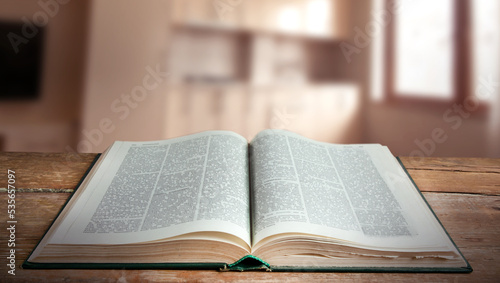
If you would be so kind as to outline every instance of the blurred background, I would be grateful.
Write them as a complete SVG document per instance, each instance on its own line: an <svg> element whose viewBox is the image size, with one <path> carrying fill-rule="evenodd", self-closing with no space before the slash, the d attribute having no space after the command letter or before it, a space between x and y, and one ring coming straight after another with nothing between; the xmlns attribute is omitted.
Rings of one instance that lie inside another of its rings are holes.
<svg viewBox="0 0 500 283"><path fill-rule="evenodd" d="M395 155L415 156L500 157L500 35L500 3L496 0L217 0L89 0L0 0L0 151L81 152L102 152L115 140L153 140L170 138L206 130L233 130L250 140L260 130L270 128L291 130L310 138L331 143L380 143L388 146Z"/></svg>

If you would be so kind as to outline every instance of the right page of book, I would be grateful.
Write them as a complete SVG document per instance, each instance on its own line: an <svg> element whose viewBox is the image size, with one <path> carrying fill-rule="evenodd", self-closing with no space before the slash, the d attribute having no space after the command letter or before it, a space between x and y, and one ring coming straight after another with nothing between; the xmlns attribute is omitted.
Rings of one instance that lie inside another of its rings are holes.
<svg viewBox="0 0 500 283"><path fill-rule="evenodd" d="M376 144L354 145L337 145L314 141L286 131L278 130L266 130L259 133L251 143L252 221L253 245L267 237L282 233L298 233L321 236L344 241L349 245L380 250L419 250L423 251L454 250L455 248L423 199L395 158L386 147Z"/></svg>

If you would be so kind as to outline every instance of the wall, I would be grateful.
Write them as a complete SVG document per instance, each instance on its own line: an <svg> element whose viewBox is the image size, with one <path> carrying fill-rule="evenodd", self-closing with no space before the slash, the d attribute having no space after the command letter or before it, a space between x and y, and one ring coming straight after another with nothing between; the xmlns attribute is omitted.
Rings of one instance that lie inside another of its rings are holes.
<svg viewBox="0 0 500 283"><path fill-rule="evenodd" d="M45 32L46 37L44 50L41 89L41 98L34 101L10 102L0 102L0 135L4 136L4 150L15 151L63 151L64 147L73 143L73 138L80 112L79 103L81 98L85 51L86 23L88 8L88 1L73 1L55 6L42 7L38 1L30 0L23 1L9 0L0 0L0 19L4 20L21 21L22 16L33 22L34 16L44 14L48 19Z"/></svg>
<svg viewBox="0 0 500 283"><path fill-rule="evenodd" d="M365 143L367 138L367 123L366 125L367 115L366 110L369 106L369 90L370 70L369 66L370 62L370 52L368 47L360 49L359 53L352 53L348 59L341 48L342 44L346 43L356 47L354 40L356 35L355 27L364 27L368 19L370 19L370 1L362 0L352 0L349 7L346 11L349 20L348 25L348 36L337 44L332 54L337 62L332 68L338 77L342 80L356 83L359 87L360 99L360 108L361 110L356 122L353 126L358 133L358 137L359 143Z"/></svg>
<svg viewBox="0 0 500 283"><path fill-rule="evenodd" d="M158 74L155 70L165 71L165 57L168 35L168 1L130 1L112 0L110 1L93 1L91 10L88 64L86 75L85 96L80 137L77 150L85 152L103 152L114 140L151 140L160 139L163 135L164 84L165 78Z"/></svg>
<svg viewBox="0 0 500 283"><path fill-rule="evenodd" d="M496 92L496 96L494 100L492 110L493 110L490 114L490 126L489 124L490 140L489 147L490 157L500 158L500 92L499 87L497 84ZM497 82L500 82L500 78L498 78ZM500 61L499 64L500 66Z"/></svg>
<svg viewBox="0 0 500 283"><path fill-rule="evenodd" d="M439 109L429 108L425 109L396 107L392 105L372 104L368 107L366 119L366 141L380 143L387 145L395 155L416 155L450 157L485 157L489 155L488 146L488 124L485 115L481 116L471 112L470 118L463 118L455 113L450 114L448 119L443 119L443 115L448 109ZM442 129L444 136L431 143L432 133L435 129Z"/></svg>
<svg viewBox="0 0 500 283"><path fill-rule="evenodd" d="M490 142L489 147L490 157L500 158L500 72L497 78L492 80L496 81L496 87L493 95L495 96L492 105L493 105L492 110L493 110L490 114L490 129L489 127L490 135ZM497 18L498 24L500 27L500 18ZM500 67L500 57L497 63ZM498 7L500 8L500 4Z"/></svg>

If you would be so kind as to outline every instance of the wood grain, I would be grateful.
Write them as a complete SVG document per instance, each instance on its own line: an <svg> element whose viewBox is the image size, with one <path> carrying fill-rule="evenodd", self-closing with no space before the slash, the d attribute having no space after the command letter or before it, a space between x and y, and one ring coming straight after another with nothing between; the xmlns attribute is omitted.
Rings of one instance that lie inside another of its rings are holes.
<svg viewBox="0 0 500 283"><path fill-rule="evenodd" d="M421 191L472 193L477 194L500 195L500 159L466 158L435 158L429 157L421 158L400 157L403 163ZM0 152L0 180L5 180L7 169L15 170L17 179L16 184L20 191L38 191L71 192L76 186L78 182L94 159L97 154L55 153L36 153ZM0 183L0 189L5 187L5 183Z"/></svg>
<svg viewBox="0 0 500 283"><path fill-rule="evenodd" d="M190 281L211 282L224 280L241 281L255 280L260 281L288 281L331 280L339 279L358 282L415 281L446 281L451 282L494 281L500 278L499 260L500 256L500 225L500 196L468 195L461 195L445 193L423 193L457 245L473 267L475 272L468 274L400 274L352 273L292 273L270 272L233 272L164 270L24 270L19 267L43 235L69 196L69 193L34 193L26 192L16 195L17 212L16 239L16 279L24 281L38 281L42 278L48 281L128 282L141 281ZM2 220L0 227L0 254L8 255L6 225L6 221ZM0 281L4 282L8 279L13 279L7 273L6 264L0 264ZM7 195L3 193L0 197L0 203L6 203Z"/></svg>
<svg viewBox="0 0 500 283"><path fill-rule="evenodd" d="M0 213L0 282L14 281L23 282L47 281L54 282L70 281L89 282L124 282L147 281L157 282L186 281L209 282L232 281L236 282L259 281L287 281L296 282L341 280L351 282L385 282L390 281L419 282L423 281L456 282L498 282L500 275L500 178L500 159L454 158L423 158L415 160L407 157L401 158L412 177L457 245L475 270L470 274L401 274L379 273L290 273L268 272L232 272L169 270L24 270L19 267L43 235L89 166L96 154L48 153L9 153L1 152L0 157L0 202L7 206L7 169L16 170L16 198L16 276L7 275L6 257L8 253L7 240L7 212Z"/></svg>
<svg viewBox="0 0 500 283"><path fill-rule="evenodd" d="M34 153L12 152L0 152L0 180L6 180L7 169L16 171L16 187L21 191L49 191L60 192L64 191L68 192L72 192L96 156L96 154L58 153ZM0 188L6 188L6 181L0 183Z"/></svg>
<svg viewBox="0 0 500 283"><path fill-rule="evenodd" d="M472 158L431 158L433 157L421 158L399 157L421 191L434 192L467 193L493 195L500 195L500 159Z"/></svg>

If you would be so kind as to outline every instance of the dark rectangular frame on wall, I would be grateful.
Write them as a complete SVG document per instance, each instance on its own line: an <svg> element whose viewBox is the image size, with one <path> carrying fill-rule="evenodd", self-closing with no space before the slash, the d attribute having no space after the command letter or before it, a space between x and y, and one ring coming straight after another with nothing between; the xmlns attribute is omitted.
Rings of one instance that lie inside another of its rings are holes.
<svg viewBox="0 0 500 283"><path fill-rule="evenodd" d="M44 55L45 33L45 27L39 26L32 22L28 21L8 21L0 20L0 101L35 100L39 99L42 94L42 83Z"/></svg>

